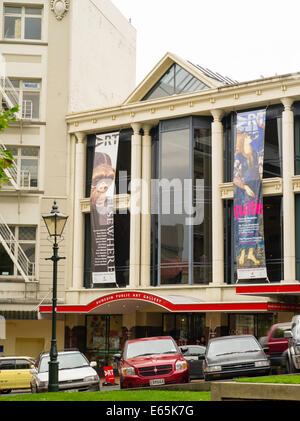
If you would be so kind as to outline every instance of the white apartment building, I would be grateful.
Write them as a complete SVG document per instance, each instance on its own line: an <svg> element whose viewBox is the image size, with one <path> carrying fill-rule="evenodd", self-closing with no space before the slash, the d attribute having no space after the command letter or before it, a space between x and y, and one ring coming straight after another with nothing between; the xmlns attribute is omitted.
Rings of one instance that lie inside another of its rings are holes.
<svg viewBox="0 0 300 421"><path fill-rule="evenodd" d="M37 320L39 303L51 302L52 282L52 262L44 259L52 255L52 245L47 236L46 228L40 215L50 212L54 199L58 202L60 211L70 216L63 239L60 245L60 255L69 257L68 263L59 263L58 288L58 302L65 303L65 290L71 283L73 215L74 210L73 199L74 180L70 179L70 174L76 174L76 162L69 159L76 147L81 149L82 139L79 133L70 144L65 119L66 114L101 107L110 107L122 102L135 87L136 51L136 31L109 0L31 0L28 4L24 1L0 0L0 11L1 95L3 108L19 105L18 120L0 135L0 147L7 147L14 153L16 168L10 175L12 179L11 184L4 186L0 194L0 313L6 320L6 338L0 338L0 349L5 355L22 353L36 356L40 350L49 347L51 331L51 320ZM64 321L59 319L57 325L58 347L64 346Z"/></svg>

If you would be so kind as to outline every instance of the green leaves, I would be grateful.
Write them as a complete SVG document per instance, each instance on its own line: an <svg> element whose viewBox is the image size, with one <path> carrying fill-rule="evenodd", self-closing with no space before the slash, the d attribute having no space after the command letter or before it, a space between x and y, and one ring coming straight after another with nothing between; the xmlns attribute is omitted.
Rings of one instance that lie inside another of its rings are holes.
<svg viewBox="0 0 300 421"><path fill-rule="evenodd" d="M6 149L0 149L0 191L3 184L7 184L9 181L9 176L8 178L5 172L5 169L14 167L14 161L13 156L10 150ZM6 111L0 111L0 132L9 127L10 122L16 121L16 117L15 115L20 107L16 106Z"/></svg>

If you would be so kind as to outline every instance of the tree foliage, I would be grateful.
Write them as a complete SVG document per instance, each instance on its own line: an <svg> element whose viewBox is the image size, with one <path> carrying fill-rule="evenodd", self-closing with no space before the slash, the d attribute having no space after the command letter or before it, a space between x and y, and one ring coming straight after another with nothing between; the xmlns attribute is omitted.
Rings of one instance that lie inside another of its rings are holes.
<svg viewBox="0 0 300 421"><path fill-rule="evenodd" d="M13 156L10 150L5 148L0 147L0 191L2 186L2 185L9 182L9 176L8 178L5 172L5 169L14 167L14 161ZM5 111L0 111L0 132L9 127L10 122L16 121L16 115L15 115L18 111L18 106L17 106Z"/></svg>

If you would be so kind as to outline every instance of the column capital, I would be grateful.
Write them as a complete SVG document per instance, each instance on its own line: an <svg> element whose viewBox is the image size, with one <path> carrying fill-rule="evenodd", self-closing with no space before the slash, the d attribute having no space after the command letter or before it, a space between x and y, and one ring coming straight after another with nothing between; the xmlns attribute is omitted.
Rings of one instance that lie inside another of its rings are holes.
<svg viewBox="0 0 300 421"><path fill-rule="evenodd" d="M84 142L86 139L86 133L84 132L75 132L74 134L76 138L78 144L79 143L84 143Z"/></svg>
<svg viewBox="0 0 300 421"><path fill-rule="evenodd" d="M141 134L139 133L142 127L142 124L140 123L132 123L131 126L132 128L134 133L132 134L137 135Z"/></svg>
<svg viewBox="0 0 300 421"><path fill-rule="evenodd" d="M154 125L148 124L146 124L142 126L144 132L144 136L148 136L150 135L150 131L153 126Z"/></svg>
<svg viewBox="0 0 300 421"><path fill-rule="evenodd" d="M284 111L291 111L291 108L294 101L294 98L290 97L285 97L280 99L281 101L284 106Z"/></svg>
<svg viewBox="0 0 300 421"><path fill-rule="evenodd" d="M220 109L212 109L214 110L210 110L210 112L212 115L214 119L214 122L221 122L221 120L225 113L224 110Z"/></svg>

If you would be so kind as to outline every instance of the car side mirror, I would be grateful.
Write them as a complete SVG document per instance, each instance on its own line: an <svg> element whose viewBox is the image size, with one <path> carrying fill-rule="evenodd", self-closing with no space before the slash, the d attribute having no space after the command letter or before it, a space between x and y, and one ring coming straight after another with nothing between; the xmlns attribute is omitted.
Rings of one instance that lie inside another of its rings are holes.
<svg viewBox="0 0 300 421"><path fill-rule="evenodd" d="M292 338L292 332L288 330L289 331L285 331L284 334L284 338Z"/></svg>
<svg viewBox="0 0 300 421"><path fill-rule="evenodd" d="M91 367L97 367L97 362L95 361L91 361L90 364Z"/></svg>
<svg viewBox="0 0 300 421"><path fill-rule="evenodd" d="M113 360L121 360L121 354L119 353L115 354L114 354L113 358L115 359Z"/></svg>

